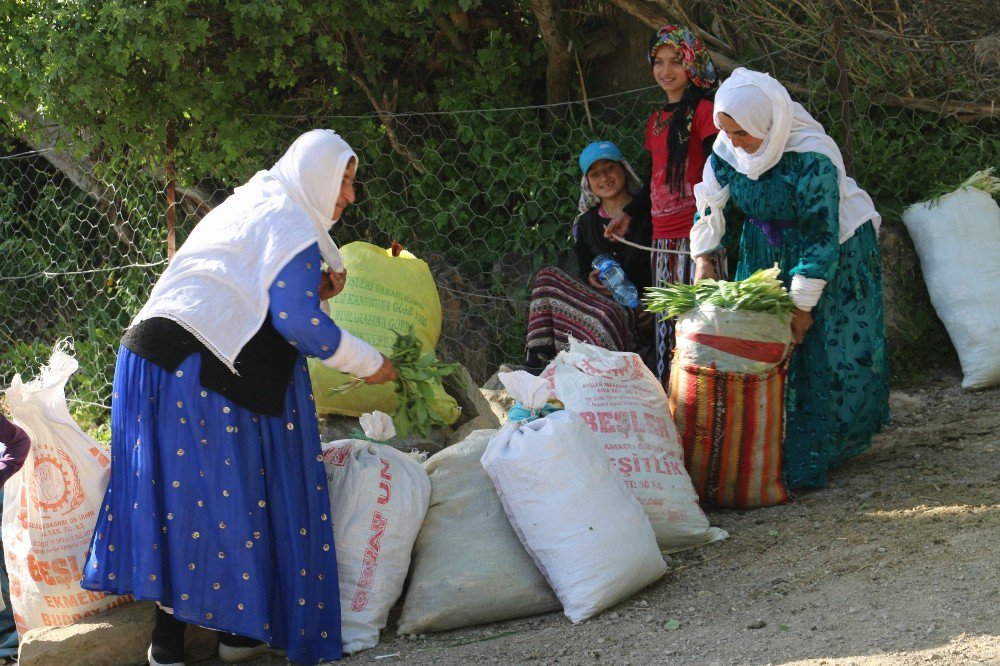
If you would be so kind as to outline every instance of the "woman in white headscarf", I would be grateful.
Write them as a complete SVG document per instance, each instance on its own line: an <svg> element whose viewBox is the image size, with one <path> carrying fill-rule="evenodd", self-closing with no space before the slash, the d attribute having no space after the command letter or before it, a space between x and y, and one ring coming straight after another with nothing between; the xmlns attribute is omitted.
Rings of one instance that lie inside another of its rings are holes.
<svg viewBox="0 0 1000 666"><path fill-rule="evenodd" d="M709 253L724 245L727 215L735 208L745 213L736 278L741 280L756 270L778 264L796 307L792 320L792 333L798 346L793 355L788 378L784 464L785 480L791 488L822 487L832 466L870 447L872 435L888 420L888 371L882 304L883 287L877 232L881 219L868 195L848 176L838 147L801 105L792 101L786 89L767 74L739 68L720 86L715 99L715 123L722 130L704 170L703 182L694 188L699 213L691 233L691 247L698 266L696 278L714 277Z"/></svg>
<svg viewBox="0 0 1000 666"><path fill-rule="evenodd" d="M270 171L261 171L200 222L160 278L121 341L113 386L111 481L96 525L82 585L87 589L157 601L156 620L149 652L150 664L183 664L183 631L188 622L220 631L220 656L226 661L243 661L273 649L285 650L294 662L312 663L341 657L338 577L328 494L313 398L304 355L319 357L327 365L377 383L395 379L395 368L379 351L340 328L320 311L320 301L344 287L343 262L327 231L354 199L353 182L358 159L351 147L332 130L313 130L299 137Z"/></svg>

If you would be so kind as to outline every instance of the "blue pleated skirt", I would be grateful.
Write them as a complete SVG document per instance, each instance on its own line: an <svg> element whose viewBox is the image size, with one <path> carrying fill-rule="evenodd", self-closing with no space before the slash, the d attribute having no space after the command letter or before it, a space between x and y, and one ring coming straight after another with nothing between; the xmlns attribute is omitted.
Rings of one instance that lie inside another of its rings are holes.
<svg viewBox="0 0 1000 666"><path fill-rule="evenodd" d="M96 525L82 586L87 589L158 601L185 622L268 642L274 648L285 649L293 662L312 663L342 657L337 567L328 492L309 377L304 359L298 358L281 417L261 416L199 385L201 355L193 354L171 373L121 347L119 351L113 387L111 479Z"/></svg>

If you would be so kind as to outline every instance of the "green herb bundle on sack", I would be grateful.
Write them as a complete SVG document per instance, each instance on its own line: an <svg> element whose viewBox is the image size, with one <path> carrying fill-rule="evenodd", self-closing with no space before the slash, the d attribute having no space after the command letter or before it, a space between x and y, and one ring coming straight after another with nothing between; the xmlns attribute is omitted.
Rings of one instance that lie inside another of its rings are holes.
<svg viewBox="0 0 1000 666"><path fill-rule="evenodd" d="M739 281L704 279L693 285L671 283L661 287L647 287L644 301L646 309L665 318L679 317L675 328L676 346L674 362L684 366L695 366L748 374L765 373L777 366L786 356L791 344L791 313L794 308L790 295L779 279L780 268L776 265L769 269L758 270L746 279Z"/></svg>
<svg viewBox="0 0 1000 666"><path fill-rule="evenodd" d="M647 311L661 314L667 318L679 316L699 305L711 305L730 310L739 310L777 314L788 314L795 308L786 289L778 278L780 270L776 263L772 268L759 270L742 281L727 281L704 278L693 285L670 283L663 287L646 287L644 300Z"/></svg>

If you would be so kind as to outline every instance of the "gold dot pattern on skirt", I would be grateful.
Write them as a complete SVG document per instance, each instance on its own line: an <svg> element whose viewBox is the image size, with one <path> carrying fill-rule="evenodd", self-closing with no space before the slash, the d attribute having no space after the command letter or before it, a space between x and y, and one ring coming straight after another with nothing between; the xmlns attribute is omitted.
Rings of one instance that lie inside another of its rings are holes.
<svg viewBox="0 0 1000 666"><path fill-rule="evenodd" d="M171 513L168 513L166 517L167 517L168 520L172 520L174 519L174 515L171 511Z"/></svg>
<svg viewBox="0 0 1000 666"><path fill-rule="evenodd" d="M182 408L183 407L183 403L182 401L178 401L177 400L176 405L178 408Z"/></svg>
<svg viewBox="0 0 1000 666"><path fill-rule="evenodd" d="M250 579L250 575L248 572L244 572L242 576L244 580L248 580Z"/></svg>
<svg viewBox="0 0 1000 666"><path fill-rule="evenodd" d="M304 569L300 569L300 575L302 576L306 576L307 574L307 573L306 569L302 568Z"/></svg>
<svg viewBox="0 0 1000 666"><path fill-rule="evenodd" d="M276 283L279 288L284 288L286 283L284 281L280 280L276 282Z"/></svg>
<svg viewBox="0 0 1000 666"><path fill-rule="evenodd" d="M258 502L258 506L262 508L264 508L266 505L266 501L264 500L259 500Z"/></svg>
<svg viewBox="0 0 1000 666"><path fill-rule="evenodd" d="M279 318L283 319L283 320L288 318L288 313L283 311L281 312L279 312Z"/></svg>
<svg viewBox="0 0 1000 666"><path fill-rule="evenodd" d="M308 290L305 292L307 296L311 298L312 297L314 296L314 292Z"/></svg>
<svg viewBox="0 0 1000 666"><path fill-rule="evenodd" d="M181 486L180 482L175 480L175 481L172 482L172 487L177 488Z"/></svg>
<svg viewBox="0 0 1000 666"><path fill-rule="evenodd" d="M188 564L188 568L192 571L196 569L196 564L192 562Z"/></svg>
<svg viewBox="0 0 1000 666"><path fill-rule="evenodd" d="M183 377L184 374L182 370L179 370L175 373L178 378Z"/></svg>
<svg viewBox="0 0 1000 666"><path fill-rule="evenodd" d="M115 551L115 547L113 544L109 544L108 549L108 550L112 552Z"/></svg>
<svg viewBox="0 0 1000 666"><path fill-rule="evenodd" d="M226 525L224 521L220 521L219 526L220 529L225 529L226 527Z"/></svg>
<svg viewBox="0 0 1000 666"><path fill-rule="evenodd" d="M320 635L321 635L322 638L326 639L327 637L327 633L326 631L322 631Z"/></svg>
<svg viewBox="0 0 1000 666"><path fill-rule="evenodd" d="M156 581L156 575L154 574L150 574L149 576L149 580L152 581Z"/></svg>
<svg viewBox="0 0 1000 666"><path fill-rule="evenodd" d="M323 546L323 550L325 551L329 551L330 549L330 548L329 544L324 544Z"/></svg>
<svg viewBox="0 0 1000 666"><path fill-rule="evenodd" d="M201 397L203 397L203 398L208 396L208 392L204 390L203 389L200 393ZM203 426L203 423L202 424Z"/></svg>
<svg viewBox="0 0 1000 666"><path fill-rule="evenodd" d="M185 601L189 599L189 595L186 593L184 593L180 595L181 600L183 600Z"/></svg>
<svg viewBox="0 0 1000 666"><path fill-rule="evenodd" d="M310 323L315 326L318 326L320 322L318 318L314 317L310 319Z"/></svg>
<svg viewBox="0 0 1000 666"><path fill-rule="evenodd" d="M294 424L290 423L287 423L287 430L291 431L294 430Z"/></svg>
<svg viewBox="0 0 1000 666"><path fill-rule="evenodd" d="M261 535L261 532L257 531L256 530L253 534L254 539L260 539Z"/></svg>
<svg viewBox="0 0 1000 666"><path fill-rule="evenodd" d="M228 489L224 489L221 494L225 497L229 497L230 495L230 493Z"/></svg>
<svg viewBox="0 0 1000 666"><path fill-rule="evenodd" d="M182 448L177 450L177 455L179 456L183 456L185 453L184 448L183 450Z"/></svg>
<svg viewBox="0 0 1000 666"><path fill-rule="evenodd" d="M225 553L221 551L218 554L218 558L221 559L225 559Z"/></svg>
<svg viewBox="0 0 1000 666"><path fill-rule="evenodd" d="M222 411L227 414L231 412L231 408L228 406L224 406Z"/></svg>
<svg viewBox="0 0 1000 666"><path fill-rule="evenodd" d="M196 504L200 507L204 507L204 501L202 500L198 500Z"/></svg>
<svg viewBox="0 0 1000 666"><path fill-rule="evenodd" d="M205 614L205 618L208 620L210 620L214 617L213 613L209 612Z"/></svg>
<svg viewBox="0 0 1000 666"><path fill-rule="evenodd" d="M304 536L307 534L307 530L305 528L301 528L300 531L300 535Z"/></svg>
<svg viewBox="0 0 1000 666"><path fill-rule="evenodd" d="M253 546L253 542L248 540L245 543L246 548L252 548Z"/></svg>
<svg viewBox="0 0 1000 666"><path fill-rule="evenodd" d="M188 421L186 417L181 417L180 419L180 423L182 424L186 424Z"/></svg>
<svg viewBox="0 0 1000 666"><path fill-rule="evenodd" d="M200 538L200 533L196 531L194 533L193 531L192 537L193 539L197 539Z"/></svg>
<svg viewBox="0 0 1000 666"><path fill-rule="evenodd" d="M212 587L214 590L218 590L221 588L221 584L217 582L213 584Z"/></svg>
<svg viewBox="0 0 1000 666"><path fill-rule="evenodd" d="M242 611L245 607L243 603L238 603L237 606L238 610Z"/></svg>
<svg viewBox="0 0 1000 666"><path fill-rule="evenodd" d="M304 598L299 598L298 603L300 604L298 605L304 606L306 602Z"/></svg>
<svg viewBox="0 0 1000 666"><path fill-rule="evenodd" d="M108 579L111 580L115 580L115 576L116 577L114 573L109 573L108 575Z"/></svg>

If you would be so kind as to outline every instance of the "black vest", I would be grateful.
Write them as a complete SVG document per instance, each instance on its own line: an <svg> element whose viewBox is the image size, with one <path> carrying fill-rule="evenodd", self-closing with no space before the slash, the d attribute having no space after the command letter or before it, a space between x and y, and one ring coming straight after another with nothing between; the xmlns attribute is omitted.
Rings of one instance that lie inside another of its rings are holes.
<svg viewBox="0 0 1000 666"><path fill-rule="evenodd" d="M168 371L173 371L192 353L201 353L200 383L203 387L214 391L253 412L270 416L283 415L286 394L299 353L274 329L269 313L262 326L241 351L233 364L239 374L235 374L191 333L173 320L161 317L150 318L128 329L122 340L122 345L134 353Z"/></svg>

